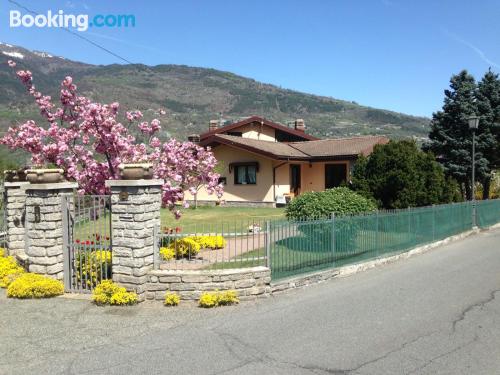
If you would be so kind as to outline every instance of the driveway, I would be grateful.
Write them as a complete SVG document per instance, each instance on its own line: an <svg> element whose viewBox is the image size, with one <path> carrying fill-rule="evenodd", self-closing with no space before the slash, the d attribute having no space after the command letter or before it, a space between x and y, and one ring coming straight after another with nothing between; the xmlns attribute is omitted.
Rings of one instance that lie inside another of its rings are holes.
<svg viewBox="0 0 500 375"><path fill-rule="evenodd" d="M0 374L312 374L500 374L500 230L480 234L416 257L345 278L330 281L255 302L245 302L238 306L209 310L192 307L166 308L158 304L148 304L127 308L98 308L85 301L65 298L37 301L21 301L6 299L3 291L0 297Z"/></svg>

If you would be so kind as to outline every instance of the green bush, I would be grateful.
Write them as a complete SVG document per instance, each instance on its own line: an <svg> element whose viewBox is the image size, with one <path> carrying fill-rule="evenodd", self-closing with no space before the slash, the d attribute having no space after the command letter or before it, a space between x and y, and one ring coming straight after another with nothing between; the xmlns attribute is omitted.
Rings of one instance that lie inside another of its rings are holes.
<svg viewBox="0 0 500 375"><path fill-rule="evenodd" d="M286 208L286 215L288 219L297 220L311 218L330 218L333 212L337 216L367 212L376 210L377 208L374 202L354 192L346 187L340 187L319 192L307 192L300 195L296 198L292 200Z"/></svg>
<svg viewBox="0 0 500 375"><path fill-rule="evenodd" d="M305 193L294 199L286 208L286 214L288 218L297 220L311 218L323 218L319 220L299 222L298 229L304 236L302 239L308 243L308 248L316 252L332 252L332 257L336 257L342 253L353 251L355 246L359 228L357 221L348 217L349 215L375 211L377 207L374 202L360 195L345 187L340 187L320 192L313 192ZM334 227L331 217L333 213L337 217ZM335 244L335 254L333 253L332 245ZM336 237L334 242L332 238L333 234Z"/></svg>
<svg viewBox="0 0 500 375"><path fill-rule="evenodd" d="M446 178L443 168L435 159L433 155L420 150L415 142L406 140L392 141L388 144L375 146L373 153L368 158L360 157L355 166L352 178L352 188L361 195L374 199L380 208L395 209L432 205L460 201L460 188L456 181L450 178Z"/></svg>

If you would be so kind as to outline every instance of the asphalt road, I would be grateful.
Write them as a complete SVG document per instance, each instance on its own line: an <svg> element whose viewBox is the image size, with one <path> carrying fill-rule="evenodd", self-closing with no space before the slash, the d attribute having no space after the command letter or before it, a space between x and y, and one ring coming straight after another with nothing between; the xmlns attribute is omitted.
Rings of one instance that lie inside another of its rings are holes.
<svg viewBox="0 0 500 375"><path fill-rule="evenodd" d="M312 374L500 374L500 230L483 233L415 257L352 276L323 283L255 302L247 302L235 307L205 310L194 307L165 308L158 304L143 304L139 307L121 308L98 308L86 301L63 298L39 301L19 301L6 299L3 291L0 297L0 374Z"/></svg>

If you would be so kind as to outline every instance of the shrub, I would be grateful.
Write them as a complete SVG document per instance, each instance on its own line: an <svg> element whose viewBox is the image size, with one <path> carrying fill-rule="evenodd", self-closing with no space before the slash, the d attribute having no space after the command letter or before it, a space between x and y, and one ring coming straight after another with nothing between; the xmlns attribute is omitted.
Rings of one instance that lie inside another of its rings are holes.
<svg viewBox="0 0 500 375"><path fill-rule="evenodd" d="M20 275L25 273L25 270L17 264L13 256L9 256L7 257L0 257L0 287L4 288L8 287L11 282Z"/></svg>
<svg viewBox="0 0 500 375"><path fill-rule="evenodd" d="M104 280L97 285L92 294L92 300L98 305L132 305L138 302L137 294L133 292L127 292L126 289L115 284L110 280Z"/></svg>
<svg viewBox="0 0 500 375"><path fill-rule="evenodd" d="M329 218L333 213L338 216L373 211L377 209L375 203L345 187L330 189L320 192L307 192L300 195L296 198L292 200L285 210L287 218L297 220L309 218L318 218L320 217Z"/></svg>
<svg viewBox="0 0 500 375"><path fill-rule="evenodd" d="M234 291L230 290L228 291L222 292L218 294L218 305L230 305L239 303L239 299L237 293Z"/></svg>
<svg viewBox="0 0 500 375"><path fill-rule="evenodd" d="M164 250L165 255L164 259L168 258L173 250L175 258L191 257L199 253L201 247L199 243L194 240L190 237L186 237L178 239L172 240L165 248L171 250Z"/></svg>
<svg viewBox="0 0 500 375"><path fill-rule="evenodd" d="M286 212L288 219L319 218L324 218L320 220L299 222L297 228L305 237L295 239L307 242L307 248L315 252L331 252L333 260L337 253L351 252L355 249L359 226L355 220L348 215L373 211L377 208L374 202L356 193L345 187L340 187L320 192L311 192L305 193L296 198L287 206ZM333 212L336 216L335 226L330 219ZM333 244L336 248L333 254ZM335 241L331 240L334 234Z"/></svg>
<svg viewBox="0 0 500 375"><path fill-rule="evenodd" d="M227 291L221 292L218 291L214 292L203 292L199 300L199 306L205 308L209 308L228 305L231 305L239 303L239 299L235 291Z"/></svg>
<svg viewBox="0 0 500 375"><path fill-rule="evenodd" d="M373 153L368 157L360 157L354 168L352 179L352 186L354 190L365 196L373 198L378 203L379 207L390 209L423 206L460 201L460 186L452 179L446 178L444 170L432 154L422 152L414 141L402 140L400 141L392 141L387 144L375 146Z"/></svg>
<svg viewBox="0 0 500 375"><path fill-rule="evenodd" d="M64 287L62 282L57 280L46 277L41 275L29 273L26 273L21 275L11 282L7 289L7 296L13 298L19 298L23 299L32 298L46 298L64 294Z"/></svg>
<svg viewBox="0 0 500 375"><path fill-rule="evenodd" d="M76 275L78 282L84 281L84 287L89 289L94 287L105 277L111 277L112 273L111 266L112 268L112 252L108 250L94 250L89 252L77 252L75 255L75 259Z"/></svg>
<svg viewBox="0 0 500 375"><path fill-rule="evenodd" d="M200 248L205 249L221 249L225 247L226 245L226 241L223 236L219 235L212 236L208 235L209 236L199 236L189 237L187 238L191 238L200 245Z"/></svg>
<svg viewBox="0 0 500 375"><path fill-rule="evenodd" d="M204 292L200 297L199 302L199 306L205 308L209 308L216 307L217 305L217 298L215 294L213 293L208 292Z"/></svg>
<svg viewBox="0 0 500 375"><path fill-rule="evenodd" d="M180 301L180 298L178 294L169 292L169 293L166 294L164 304L166 306L175 306L179 305Z"/></svg>
<svg viewBox="0 0 500 375"><path fill-rule="evenodd" d="M6 255L6 249L2 248L0 248L0 257L5 257Z"/></svg>
<svg viewBox="0 0 500 375"><path fill-rule="evenodd" d="M168 261L174 259L176 254L174 249L169 247L161 247L160 250L160 254L163 260L167 260Z"/></svg>

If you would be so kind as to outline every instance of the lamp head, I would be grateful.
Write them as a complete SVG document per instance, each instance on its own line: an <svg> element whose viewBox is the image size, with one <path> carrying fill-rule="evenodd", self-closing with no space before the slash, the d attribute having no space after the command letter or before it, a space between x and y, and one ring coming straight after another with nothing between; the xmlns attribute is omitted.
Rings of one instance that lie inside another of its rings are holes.
<svg viewBox="0 0 500 375"><path fill-rule="evenodd" d="M472 116L468 118L468 123L469 127L471 130L475 130L478 129L480 117L478 116Z"/></svg>

